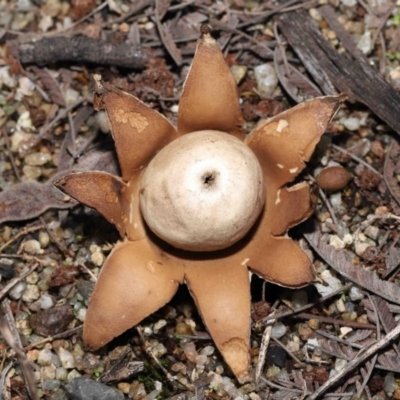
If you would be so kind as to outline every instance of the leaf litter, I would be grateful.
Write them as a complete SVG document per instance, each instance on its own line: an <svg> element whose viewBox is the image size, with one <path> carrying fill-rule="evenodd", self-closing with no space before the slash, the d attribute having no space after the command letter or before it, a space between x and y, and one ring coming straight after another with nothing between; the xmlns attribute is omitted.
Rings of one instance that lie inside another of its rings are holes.
<svg viewBox="0 0 400 400"><path fill-rule="evenodd" d="M262 371L261 388L241 388L232 380L223 385L218 379L228 379L217 356L208 357L211 384L199 385L196 394L200 398L206 394L215 399L240 396L256 400L269 393L270 398L282 399L306 396L312 398L326 381L337 399L347 399L361 390L369 397L400 395L400 387L372 383L390 379L390 371L400 375L399 357L391 345L382 338L379 348L370 350L369 361L346 371L355 376L336 383L328 373L339 369L338 360L359 361L359 349L370 349L378 338L377 331L394 339L400 314L398 268L398 220L381 216L399 214L399 146L389 129L358 104L351 104L347 109L341 110L310 168L310 175L330 163L340 163L358 178L339 194L326 194L337 221L338 232L334 231L325 205L318 205L316 216L317 230L305 234L314 252L314 263L323 283L328 271L341 285L321 302L311 289L305 290L310 313L302 317L305 324L295 324L296 309L291 309L291 296L284 290L274 298L269 293L266 302L277 301L276 320L271 329L282 320L287 330L280 341L307 366L307 372L290 360L280 371L268 360ZM0 99L9 98L5 116L0 111L0 124L7 127L12 145L17 133L26 140L12 150L23 182L17 184L11 173L3 168L0 197L1 245L11 241L2 255L21 278L9 286L6 278L2 292L10 301L10 309L23 342L29 338L22 322L25 310L34 315L41 315L40 303L26 294L17 300L19 284L37 286L34 279L28 276L22 261L35 257L41 261L39 270L40 296L73 305L75 313L67 312L66 322L79 326L90 291L88 277L96 275L115 235L103 238L89 213L82 222L76 210L69 213L62 227L54 210L69 210L77 204L64 196L52 186L65 172L98 169L117 174L117 164L110 146L93 123L89 92L90 74L99 70L73 60L61 76L59 66L51 64L47 67L18 65L18 59L6 61L0 52L1 68L8 63L17 73L25 68L28 77L38 75L38 91L32 96L23 95L23 104L35 124L30 125L23 121L19 100L11 95L18 90L18 80L1 76ZM275 27L271 16L287 12L286 7L304 7L295 0L261 4L252 9L246 9L236 1L234 6L204 1L172 2L167 1L127 3L108 2L101 7L110 9L108 15L101 14L101 8L86 8L82 1L83 15L71 16L76 32L95 35L101 31L114 41L124 41L129 36L130 24L136 24L135 42L142 46L141 61L134 73L113 69L107 72L107 80L124 90L137 93L174 119L174 98L178 97L185 74L185 68L194 51L199 24L213 19L220 30L220 41L231 64L248 67L241 97L251 112L246 122L249 128L259 121L260 111L253 68L262 63L273 63L283 89L278 89L270 99L263 99L263 115L274 116L285 104L282 100L288 94L295 102L321 92L308 65L302 66L292 48L277 46L278 39L287 40ZM166 354L171 363L168 372L186 384L172 383L158 374L151 386L145 386L137 376L131 360L121 366L122 373L108 369L112 379L106 381L124 391L128 385L135 396L155 394L154 381L158 379L169 392L165 397L193 395L187 388L205 378L205 370L182 360L175 333L189 332L199 353L211 343L201 323L185 299L184 306L173 304L156 316L167 323L165 330L156 328L158 321L145 321L145 331L154 352L162 343L167 353L157 353L162 358ZM394 65L384 54L395 54L396 42L395 18L386 11L382 13L374 6L361 3L360 7L352 9L344 5L332 9L326 6L308 9L310 17L319 24L322 33L335 47L339 38L343 46L356 54L353 41L365 32L356 31L360 24L368 31L365 15L378 20L376 34L384 33L381 39L374 37L372 48L363 58L375 56L381 67L387 65L387 79L394 87L399 84ZM61 35L68 29L66 9L50 7L48 1L19 13L33 19L29 29ZM31 231L18 236L26 220L34 220L42 214L59 241L68 246L74 257L62 259L63 267L54 267L60 260L59 251L51 241L47 244L45 230ZM25 182L26 173L37 172L37 166L25 166L25 156L37 151L57 155L57 163L43 166L41 177ZM13 367L10 362L1 376L1 386L19 390ZM48 345L55 358L60 345L67 348L81 339L78 333L71 341L64 339L49 340ZM31 240L40 242L42 254L28 255L20 245ZM64 325L56 330L44 319L42 335L67 332L71 326ZM253 321L252 338L260 341L266 320ZM134 335L131 343L138 361L145 360L138 337ZM88 373L94 380L99 371L68 368L70 375ZM95 355L104 361L108 358L114 362L121 358L110 351L105 355ZM367 258L369 246L383 257L383 263L376 258ZM360 163L384 178L380 180L356 166ZM13 30L26 30L19 20L15 13ZM335 13L346 19L347 25L335 25ZM143 77L152 91L142 90L140 81ZM325 29L323 15L337 36ZM7 41L10 33L5 28L0 35ZM379 40L386 43L386 53L380 50ZM373 293L374 308L365 293ZM308 336L300 336L298 325ZM314 377L311 384L307 377L308 372ZM258 346L251 349L257 358ZM333 399L328 393L320 398ZM118 32L108 29L114 24ZM42 351L39 346L31 351ZM135 375L128 379L131 370ZM8 355L7 362L14 359Z"/></svg>

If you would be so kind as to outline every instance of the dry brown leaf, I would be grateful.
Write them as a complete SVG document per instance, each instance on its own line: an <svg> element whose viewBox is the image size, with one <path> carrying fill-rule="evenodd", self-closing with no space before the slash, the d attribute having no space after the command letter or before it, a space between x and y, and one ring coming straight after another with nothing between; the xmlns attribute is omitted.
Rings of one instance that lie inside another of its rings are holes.
<svg viewBox="0 0 400 400"><path fill-rule="evenodd" d="M303 234L313 248L319 255L326 262L336 271L351 281L364 288L388 300L397 304L400 304L400 287L390 282L384 281L379 278L376 273L365 269L361 266L355 266L352 262L348 253L344 250L336 249L328 244L328 236L321 233L319 229L312 233Z"/></svg>
<svg viewBox="0 0 400 400"><path fill-rule="evenodd" d="M65 108L66 104L65 97L58 83L55 79L46 68L41 68L34 66L31 67L34 72L39 78L53 103L55 103Z"/></svg>
<svg viewBox="0 0 400 400"><path fill-rule="evenodd" d="M400 153L400 146L397 141L393 139L386 156L383 173L384 179L391 194L397 203L400 204L400 188L397 180L394 175L394 172L398 166L399 159Z"/></svg>
<svg viewBox="0 0 400 400"><path fill-rule="evenodd" d="M75 200L70 199L66 201L65 194L60 191L52 185L63 176L66 172L60 172L49 179L46 183L32 182L25 182L14 185L0 193L0 223L8 221L21 221L37 217L50 208L61 209L67 209L77 204ZM74 168L75 171L84 170L102 169L111 173L116 173L116 160L113 152L104 152L92 151L84 156Z"/></svg>

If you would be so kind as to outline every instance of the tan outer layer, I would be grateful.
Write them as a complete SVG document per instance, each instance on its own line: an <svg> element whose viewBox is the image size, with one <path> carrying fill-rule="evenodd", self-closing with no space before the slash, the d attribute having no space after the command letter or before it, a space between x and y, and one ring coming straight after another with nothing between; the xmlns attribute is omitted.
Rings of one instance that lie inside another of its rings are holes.
<svg viewBox="0 0 400 400"><path fill-rule="evenodd" d="M244 136L243 125L244 121L241 113L236 83L230 70L217 43L209 33L205 33L198 41L197 48L189 73L185 82L183 92L179 103L178 124L178 135L209 129L221 131L234 135L243 141Z"/></svg>
<svg viewBox="0 0 400 400"><path fill-rule="evenodd" d="M287 183L292 182L295 178L304 168L321 136L325 131L330 121L344 100L345 96L332 96L318 98L305 102L258 125L244 141L254 152L262 165L267 183L279 188Z"/></svg>
<svg viewBox="0 0 400 400"><path fill-rule="evenodd" d="M238 379L242 383L250 380L249 365L250 314L250 293L249 274L247 268L241 265L230 265L229 268L222 264L217 267L213 265L204 265L200 268L186 268L185 280L207 327L218 348Z"/></svg>
<svg viewBox="0 0 400 400"><path fill-rule="evenodd" d="M105 109L108 117L112 134L114 138L123 180L129 182L136 170L144 168L159 150L177 137L175 129L165 117L145 104L135 97L112 86L101 81L100 75L95 75L96 92L95 94L94 103L96 110Z"/></svg>
<svg viewBox="0 0 400 400"><path fill-rule="evenodd" d="M173 263L159 252L155 252L146 239L134 242L124 242L117 244L107 259L102 269L90 300L84 324L83 335L84 340L92 349L98 349L128 329L139 323L146 317L167 303L175 293L179 285L183 280L183 271L182 267Z"/></svg>

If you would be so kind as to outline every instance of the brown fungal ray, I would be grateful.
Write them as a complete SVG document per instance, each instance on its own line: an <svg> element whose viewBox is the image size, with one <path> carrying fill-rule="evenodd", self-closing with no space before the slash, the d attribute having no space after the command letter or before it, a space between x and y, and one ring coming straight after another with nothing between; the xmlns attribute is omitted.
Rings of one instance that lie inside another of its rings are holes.
<svg viewBox="0 0 400 400"><path fill-rule="evenodd" d="M140 323L143 319L157 310L164 305L172 298L183 279L183 271L182 267L171 262L151 246L147 239L133 242L125 241L116 245L104 264L91 297L84 324L83 335L85 343L94 349L98 349L128 329Z"/></svg>
<svg viewBox="0 0 400 400"><path fill-rule="evenodd" d="M346 97L341 95L317 98L300 104L262 123L253 130L245 140L246 144L253 150L260 162L264 171L266 182L278 188L293 180L305 168L305 162L309 160L317 144L332 118Z"/></svg>
<svg viewBox="0 0 400 400"><path fill-rule="evenodd" d="M197 44L197 49L189 72L185 82L179 106L178 119L178 135L203 130L216 130L232 134L243 140L244 136L243 129L243 119L240 108L236 82L226 62L218 44L211 35L207 25L202 25L202 35Z"/></svg>
<svg viewBox="0 0 400 400"><path fill-rule="evenodd" d="M269 196L267 207L271 211L269 212L271 231L272 235L279 236L286 233L288 229L297 225L311 216L314 211L318 197L315 194L315 190L311 189L309 184L305 182L302 182L294 186L288 188L284 188L272 191L276 193L276 197Z"/></svg>
<svg viewBox="0 0 400 400"><path fill-rule="evenodd" d="M127 207L127 200L124 194L126 192L127 186L120 178L105 172L95 171L90 172L80 172L68 174L55 183L55 186L75 199L95 209L99 212L110 222L116 226L121 236L124 237L126 232L126 227L123 210Z"/></svg>
<svg viewBox="0 0 400 400"><path fill-rule="evenodd" d="M228 264L210 261L198 267L187 268L185 274L185 280L194 299L204 322L215 343L225 360L241 383L250 380L249 363L250 313L250 291L249 274L246 267L238 263Z"/></svg>
<svg viewBox="0 0 400 400"><path fill-rule="evenodd" d="M165 117L145 104L135 97L112 86L101 81L100 75L94 75L96 90L94 100L94 105L96 110L105 109L109 120L111 130L115 143L123 180L127 181L131 178L135 171L144 168L159 150L177 137L175 129Z"/></svg>

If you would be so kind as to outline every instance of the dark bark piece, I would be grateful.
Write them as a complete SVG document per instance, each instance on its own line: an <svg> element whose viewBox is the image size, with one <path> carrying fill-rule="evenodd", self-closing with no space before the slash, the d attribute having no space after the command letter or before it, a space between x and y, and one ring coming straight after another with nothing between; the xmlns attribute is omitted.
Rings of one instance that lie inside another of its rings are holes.
<svg viewBox="0 0 400 400"><path fill-rule="evenodd" d="M58 62L72 62L82 64L89 63L105 65L110 65L127 68L138 69L142 69L147 59L147 54L140 48L129 43L113 43L94 39L84 36L54 36L52 37L40 37L28 42L9 42L10 47L16 47L17 52L16 56L22 64L36 64L40 66Z"/></svg>
<svg viewBox="0 0 400 400"><path fill-rule="evenodd" d="M380 118L400 135L400 97L390 85L384 80L382 76L369 65L363 59L345 52L339 54L322 35L311 18L306 11L301 9L281 14L275 17L283 34L305 66L325 94L334 94L337 90L345 93L354 99L365 104Z"/></svg>
<svg viewBox="0 0 400 400"><path fill-rule="evenodd" d="M73 321L74 317L74 312L72 307L68 305L63 305L63 306L51 308L31 315L30 320L29 318L30 325L36 334L44 336L52 336L64 332L69 324Z"/></svg>

